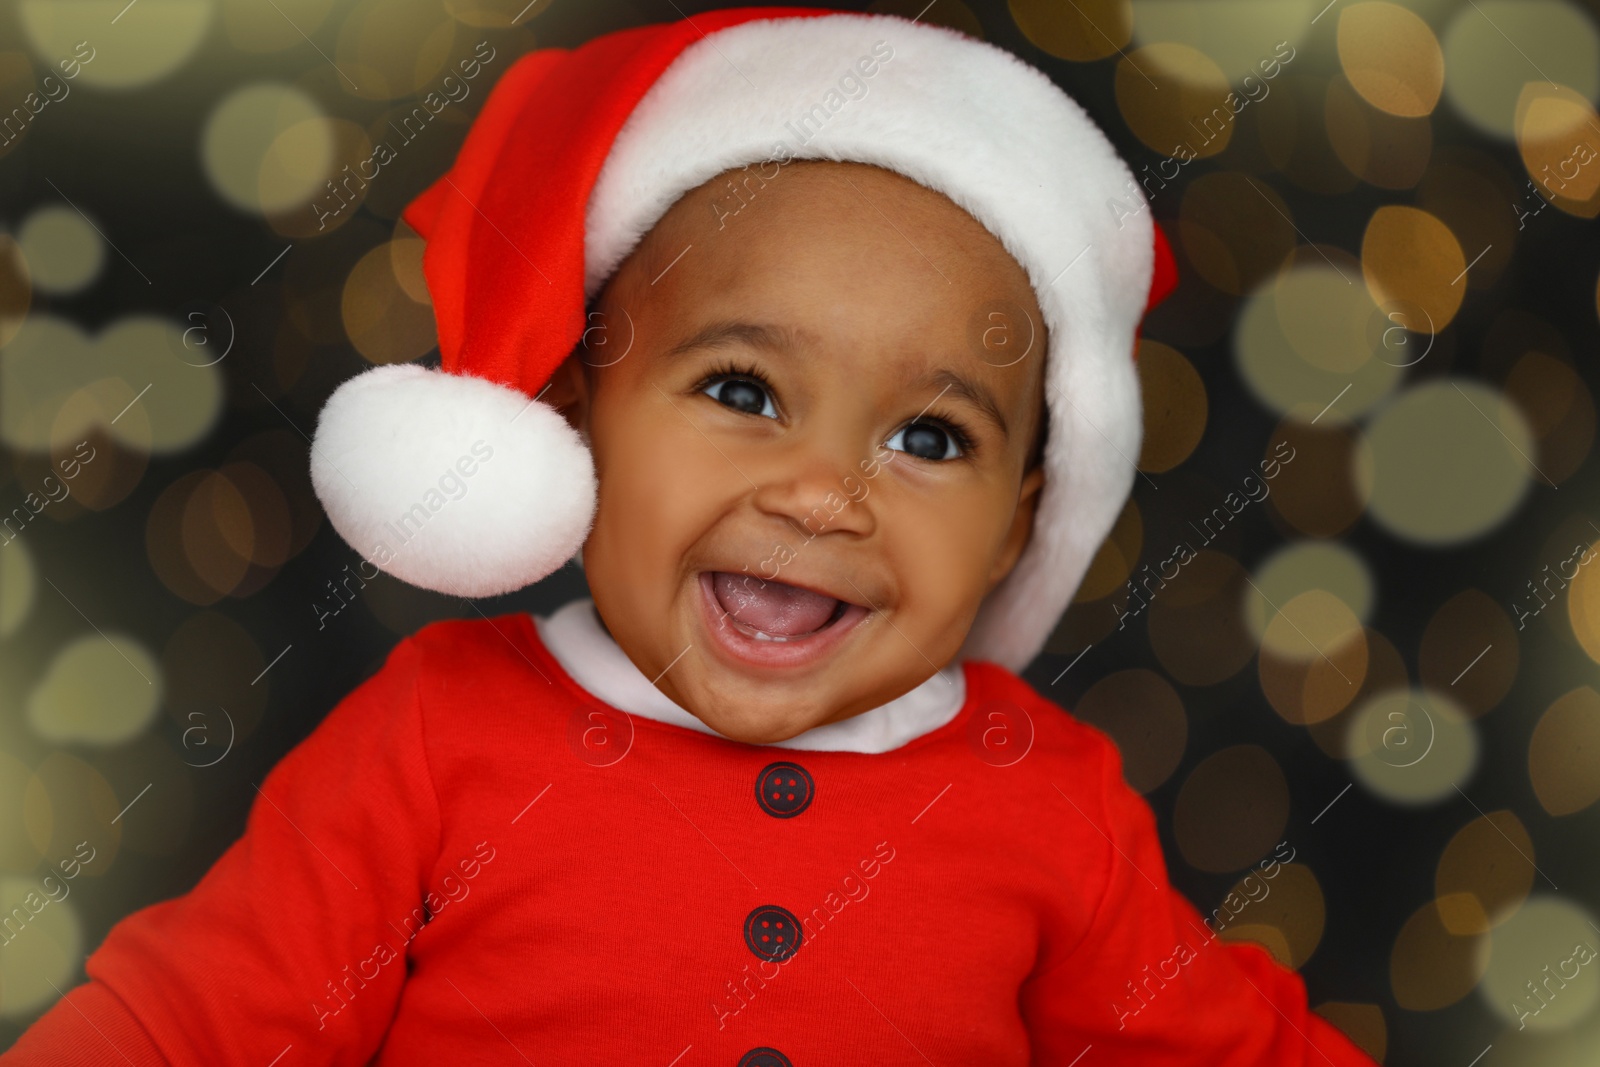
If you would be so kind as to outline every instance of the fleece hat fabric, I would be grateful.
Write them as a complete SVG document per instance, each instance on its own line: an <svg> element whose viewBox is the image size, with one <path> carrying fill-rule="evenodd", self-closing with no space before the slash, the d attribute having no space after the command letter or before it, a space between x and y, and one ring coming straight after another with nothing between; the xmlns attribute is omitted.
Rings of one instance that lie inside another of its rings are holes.
<svg viewBox="0 0 1600 1067"><path fill-rule="evenodd" d="M1131 491L1142 438L1142 412L1134 353L1140 319L1176 285L1176 266L1128 168L1085 111L1037 69L999 48L949 29L892 16L764 7L730 9L604 35L572 50L544 49L521 57L495 86L452 167L405 210L404 219L425 238L424 271L439 327L440 370L405 364L373 368L338 387L320 415L311 455L312 482L336 530L372 564L412 584L463 598L504 594L540 580L577 554L593 522L597 487L589 448L558 412L536 399L586 329L585 309L630 252L682 194L733 168L769 174L791 159L877 164L947 196L989 230L1027 272L1047 326L1045 478L1030 540L1014 570L985 600L960 655L1020 670L1040 651Z"/></svg>

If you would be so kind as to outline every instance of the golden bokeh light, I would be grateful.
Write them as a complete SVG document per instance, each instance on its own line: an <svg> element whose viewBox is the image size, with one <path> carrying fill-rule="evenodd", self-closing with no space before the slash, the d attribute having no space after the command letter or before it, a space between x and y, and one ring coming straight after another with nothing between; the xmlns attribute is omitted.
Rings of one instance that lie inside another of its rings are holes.
<svg viewBox="0 0 1600 1067"><path fill-rule="evenodd" d="M22 0L15 8L23 29L40 60L53 67L63 59L78 58L80 84L102 89L131 89L143 87L174 73L194 54L209 29L213 14L213 0L142 0L132 6L124 0L78 0L63 4L50 0ZM89 42L86 52L78 52L79 42Z"/></svg>
<svg viewBox="0 0 1600 1067"><path fill-rule="evenodd" d="M34 603L37 587L35 567L25 541L19 537L0 545L6 550L0 553L0 639L8 638L15 634L27 618Z"/></svg>
<svg viewBox="0 0 1600 1067"><path fill-rule="evenodd" d="M1187 459L1203 436L1208 416L1207 396L1203 381L1191 362L1175 349L1157 342L1140 340L1136 362L1139 378L1145 430L1138 463L1139 470L1164 473Z"/></svg>
<svg viewBox="0 0 1600 1067"><path fill-rule="evenodd" d="M1542 83L1525 85L1517 103L1515 134L1518 147L1526 172L1538 188L1538 194L1569 214L1591 219L1600 213L1600 117L1590 101L1567 87Z"/></svg>
<svg viewBox="0 0 1600 1067"><path fill-rule="evenodd" d="M1313 253L1260 287L1247 299L1239 317L1234 338L1235 363L1254 396L1272 411L1305 421L1355 417L1373 407L1395 387L1402 375L1398 360L1375 357L1375 347L1380 345L1385 322L1366 288L1360 282L1359 267L1343 254L1329 264ZM1337 407L1322 415L1323 409L1336 399Z"/></svg>
<svg viewBox="0 0 1600 1067"><path fill-rule="evenodd" d="M1591 101L1600 93L1600 36L1590 18L1568 0L1476 0L1458 9L1441 38L1446 67L1444 95L1460 115L1487 135L1509 138L1514 134L1516 104L1526 83L1549 80L1573 88Z"/></svg>
<svg viewBox="0 0 1600 1067"><path fill-rule="evenodd" d="M1084 62L1105 58L1126 47L1131 39L1133 14L1129 0L1080 0L1072 5L1064 5L1047 0L1009 0L1009 10L1018 27L1031 43L1050 54L1063 59Z"/></svg>
<svg viewBox="0 0 1600 1067"><path fill-rule="evenodd" d="M0 233L0 348L9 343L23 324L32 301L33 284L26 259L15 239L9 234Z"/></svg>
<svg viewBox="0 0 1600 1067"><path fill-rule="evenodd" d="M1097 600L1123 589L1143 549L1143 529L1142 516L1136 501L1130 496L1105 540L1101 544L1080 583L1074 598L1079 601Z"/></svg>
<svg viewBox="0 0 1600 1067"><path fill-rule="evenodd" d="M102 242L94 227L78 212L66 206L47 206L35 210L24 221L18 233L18 245L27 262L33 285L41 291L55 295L70 295L88 286L97 276L104 262L105 252Z"/></svg>
<svg viewBox="0 0 1600 1067"><path fill-rule="evenodd" d="M179 524L180 542L186 561L197 576L216 594L226 594L233 591L244 578L255 551L255 527L248 503L235 485L220 473L207 471L193 486L187 496Z"/></svg>
<svg viewBox="0 0 1600 1067"><path fill-rule="evenodd" d="M1534 791L1542 807L1551 815L1564 816L1582 811L1600 800L1600 693L1588 686L1580 686L1554 701L1540 717L1529 742L1528 767Z"/></svg>
<svg viewBox="0 0 1600 1067"><path fill-rule="evenodd" d="M1539 471L1553 483L1559 485L1575 475L1590 455L1596 434L1596 406L1588 386L1570 363L1543 352L1529 350L1512 367L1502 385L1507 396L1526 416L1539 445L1537 457Z"/></svg>
<svg viewBox="0 0 1600 1067"><path fill-rule="evenodd" d="M1201 548L1174 578L1157 591L1155 580L1146 612L1149 641L1162 667L1177 680L1189 685L1214 685L1231 677L1245 667L1255 650L1255 644L1242 616L1247 574L1236 560L1220 552Z"/></svg>
<svg viewBox="0 0 1600 1067"><path fill-rule="evenodd" d="M1178 231L1187 260L1207 282L1226 293L1244 296L1281 266L1296 243L1292 211L1274 189L1242 172L1223 171L1198 176L1185 187L1181 204Z"/></svg>
<svg viewBox="0 0 1600 1067"><path fill-rule="evenodd" d="M1442 330L1452 321L1466 293L1462 281L1469 264L1457 240L1442 222L1420 209L1399 205L1380 207L1369 220L1362 242L1362 272L1374 302L1383 306L1397 305L1423 312L1431 334Z"/></svg>
<svg viewBox="0 0 1600 1067"><path fill-rule="evenodd" d="M359 260L346 279L341 300L341 314L347 336L356 349L370 362L380 364L412 361L421 357L437 344L432 305L414 300L396 272L396 256L388 245L379 245Z"/></svg>
<svg viewBox="0 0 1600 1067"><path fill-rule="evenodd" d="M1500 278L1513 256L1519 235L1529 221L1523 216L1539 209L1543 202L1525 186L1518 187L1496 160L1477 150L1456 146L1442 146L1433 153L1427 170L1417 186L1417 206L1441 220L1457 238L1462 247L1480 250L1462 283L1473 289L1487 288Z"/></svg>
<svg viewBox="0 0 1600 1067"><path fill-rule="evenodd" d="M145 316L124 317L91 339L72 323L47 314L30 315L12 342L0 350L0 437L16 448L44 452L64 443L69 449L98 427L132 448L167 454L184 448L206 434L221 413L223 393L220 373L216 367L188 365L175 354L183 350L182 332L166 320Z"/></svg>
<svg viewBox="0 0 1600 1067"><path fill-rule="evenodd" d="M1553 894L1539 894L1527 899L1512 916L1497 924L1477 945L1478 966L1484 972L1479 989L1483 1003L1507 1022L1537 1033L1568 1029L1588 1017L1600 1002L1600 941L1592 914L1573 901Z"/></svg>
<svg viewBox="0 0 1600 1067"><path fill-rule="evenodd" d="M1526 417L1500 393L1480 380L1436 377L1404 391L1374 416L1362 441L1357 464L1358 481L1369 500L1369 514L1392 535L1422 545L1451 545L1481 537L1506 522L1527 495L1533 473L1530 457L1535 448Z"/></svg>
<svg viewBox="0 0 1600 1067"><path fill-rule="evenodd" d="M1309 960L1322 938L1326 920L1326 906L1320 883L1310 868L1300 863L1281 863L1270 880L1260 871L1252 871L1231 888L1229 895L1247 901L1236 918L1219 932L1221 939L1233 941L1249 940L1261 944L1285 967L1297 970Z"/></svg>
<svg viewBox="0 0 1600 1067"><path fill-rule="evenodd" d="M1148 793L1166 781L1180 764L1187 743L1188 725L1182 699L1170 683L1157 672L1141 668L1118 671L1100 678L1084 693L1072 711L1073 716L1108 733L1116 743L1123 760L1123 773L1129 785L1139 793Z"/></svg>
<svg viewBox="0 0 1600 1067"><path fill-rule="evenodd" d="M394 239L387 243L391 258L391 268L400 287L408 298L418 304L431 306L432 302L423 268L425 242L407 225L402 221L396 224Z"/></svg>
<svg viewBox="0 0 1600 1067"><path fill-rule="evenodd" d="M1133 0L1135 42L1144 45L1174 41L1203 52L1215 62L1227 80L1250 92L1261 93L1254 83L1270 82L1300 57L1297 48L1310 31L1321 6L1316 0L1208 0L1202 5L1189 0Z"/></svg>
<svg viewBox="0 0 1600 1067"><path fill-rule="evenodd" d="M359 0L341 24L333 59L341 75L341 88L365 100L388 100L423 91L442 78L460 27L438 0Z"/></svg>
<svg viewBox="0 0 1600 1067"><path fill-rule="evenodd" d="M1453 935L1470 936L1487 932L1492 924L1509 918L1528 896L1536 873L1533 842L1521 820L1508 809L1483 814L1460 829L1451 839L1440 858L1435 875L1436 900L1440 920Z"/></svg>
<svg viewBox="0 0 1600 1067"><path fill-rule="evenodd" d="M1327 661L1341 653L1346 645L1363 643L1361 620L1341 597L1323 588L1311 588L1277 605L1267 604L1258 609L1247 607L1246 611L1263 610L1266 621L1261 639L1262 649L1279 658L1305 663L1315 660ZM1262 599L1253 589L1246 597L1247 606L1252 599ZM1351 685L1359 685L1360 679L1356 677Z"/></svg>
<svg viewBox="0 0 1600 1067"><path fill-rule="evenodd" d="M135 639L124 634L86 634L57 651L27 700L28 721L36 736L53 743L82 743L105 746L120 744L138 735L153 722L163 693L162 674L153 656Z"/></svg>
<svg viewBox="0 0 1600 1067"><path fill-rule="evenodd" d="M1311 537L1333 537L1345 531L1357 521L1365 507L1366 495L1357 481L1354 461L1358 446L1358 430L1336 415L1333 407L1312 426L1309 422L1317 414L1309 411L1300 419L1284 419L1272 434L1271 448L1284 444L1292 449L1294 476L1277 480L1267 506L1292 529Z"/></svg>
<svg viewBox="0 0 1600 1067"><path fill-rule="evenodd" d="M1346 169L1369 184L1386 189L1407 189L1417 184L1425 173L1433 148L1432 126L1427 118L1402 118L1376 108L1362 99L1342 75L1328 81L1325 116L1328 140L1335 154Z"/></svg>
<svg viewBox="0 0 1600 1067"><path fill-rule="evenodd" d="M27 873L35 869L41 856L27 831L25 815L26 786L32 775L30 766L0 750L0 871Z"/></svg>
<svg viewBox="0 0 1600 1067"><path fill-rule="evenodd" d="M48 871L49 883L34 877L0 876L0 913L8 917L7 938L0 956L0 1016L23 1022L60 997L60 990L71 985L83 958L84 939L72 882L63 881L60 870ZM26 916L26 922L17 921L16 915Z"/></svg>
<svg viewBox="0 0 1600 1067"><path fill-rule="evenodd" d="M206 175L219 195L232 206L247 212L278 215L305 204L321 191L335 167L335 136L324 113L312 97L292 86L262 81L235 89L214 107L202 132L201 153Z"/></svg>
<svg viewBox="0 0 1600 1067"><path fill-rule="evenodd" d="M1384 1062L1388 1045L1388 1030L1381 1007L1375 1004L1332 1001L1319 1004L1314 1010L1336 1026L1374 1060L1380 1064Z"/></svg>
<svg viewBox="0 0 1600 1067"><path fill-rule="evenodd" d="M1263 640L1274 604L1282 606L1301 594L1315 590L1327 591L1340 601L1355 618L1363 623L1369 620L1375 595L1372 575L1364 560L1354 550L1341 543L1308 542L1289 542L1269 556L1258 566L1253 578L1255 589L1246 598L1246 621L1258 641Z"/></svg>
<svg viewBox="0 0 1600 1067"><path fill-rule="evenodd" d="M1464 713L1475 718L1495 708L1508 693L1518 674L1520 648L1516 629L1501 604L1479 589L1466 589L1451 597L1435 611L1424 630L1417 658L1418 675L1423 686L1450 693Z"/></svg>
<svg viewBox="0 0 1600 1067"><path fill-rule="evenodd" d="M1337 196L1354 190L1360 179L1341 163L1327 128L1329 78L1301 68L1278 78L1271 95L1260 104L1254 118L1260 147L1269 165L1298 187L1322 196Z"/></svg>
<svg viewBox="0 0 1600 1067"><path fill-rule="evenodd" d="M1600 567L1589 565L1579 566L1567 589L1567 616L1573 635L1585 653L1596 662L1600 662ZM1583 553L1577 558L1582 561Z"/></svg>
<svg viewBox="0 0 1600 1067"><path fill-rule="evenodd" d="M1119 60L1115 77L1115 92L1119 108L1130 129L1148 147L1180 164L1217 154L1227 147L1236 128L1235 113L1228 103L1232 91L1220 68L1205 54L1184 44L1161 42L1138 49Z"/></svg>
<svg viewBox="0 0 1600 1067"><path fill-rule="evenodd" d="M120 797L96 768L76 756L59 751L46 756L34 769L24 790L23 809L24 824L32 845L45 860L52 862L75 855L85 842L84 856L92 849L94 858L83 863L79 878L103 878L109 873L121 848L122 821L112 822L134 796Z"/></svg>
<svg viewBox="0 0 1600 1067"><path fill-rule="evenodd" d="M1337 46L1341 66L1352 87L1371 105L1394 115L1413 118L1431 114L1443 89L1445 69L1443 53L1427 22L1403 6L1378 0L1367 0L1342 8L1338 21Z"/></svg>
<svg viewBox="0 0 1600 1067"><path fill-rule="evenodd" d="M1391 950L1389 972L1391 990L1397 1003L1408 1011L1436 1011L1456 1003L1468 995L1482 976L1484 970L1477 953L1478 937L1455 935L1444 923L1436 901L1429 901L1414 912L1402 927Z"/></svg>
<svg viewBox="0 0 1600 1067"><path fill-rule="evenodd" d="M1352 773L1371 792L1393 804L1411 806L1427 805L1458 795L1457 789L1470 777L1478 763L1479 743L1475 726L1446 695L1430 690L1416 688L1382 692L1364 701L1350 716L1346 739Z"/></svg>
<svg viewBox="0 0 1600 1067"><path fill-rule="evenodd" d="M334 0L272 0L272 4L263 4L255 0L218 0L223 26L231 46L245 52L270 53L304 45L307 37L316 33L334 6Z"/></svg>
<svg viewBox="0 0 1600 1067"><path fill-rule="evenodd" d="M444 7L451 15L464 24L482 28L502 29L528 24L551 7L555 0L531 0L525 3L507 3L503 0L444 0ZM891 13L903 13L910 17L917 13L901 11L905 4L895 3L883 5ZM951 4L940 4L941 8L949 6L965 8L958 0ZM925 20L947 25L951 24L925 16ZM874 4L868 10L880 10L879 4Z"/></svg>
<svg viewBox="0 0 1600 1067"><path fill-rule="evenodd" d="M1348 741L1351 721L1365 703L1377 694L1407 688L1411 681L1406 664L1392 642L1381 631L1368 627L1363 631L1366 665L1365 674L1354 694L1341 678L1319 660L1309 665L1298 665L1266 659L1273 672L1270 676L1263 666L1263 686L1270 680L1283 691L1282 703L1291 710L1301 709L1293 716L1274 705L1289 722L1305 722L1308 733L1320 749L1333 759L1349 759L1352 754ZM1312 716L1328 706L1341 706L1340 711L1318 722ZM1353 650L1358 646L1352 642L1346 649ZM1268 690L1269 699L1275 699L1273 691ZM1301 679L1317 684L1307 686ZM1353 658L1353 652L1347 652L1346 658ZM1300 689L1289 688L1298 682Z"/></svg>
<svg viewBox="0 0 1600 1067"><path fill-rule="evenodd" d="M1289 791L1282 771L1274 757L1259 745L1248 744L1229 747L1211 755L1192 770L1178 794L1173 815L1173 831L1180 851L1190 865L1205 872L1226 873L1245 868L1270 852L1281 839L1289 814Z"/></svg>

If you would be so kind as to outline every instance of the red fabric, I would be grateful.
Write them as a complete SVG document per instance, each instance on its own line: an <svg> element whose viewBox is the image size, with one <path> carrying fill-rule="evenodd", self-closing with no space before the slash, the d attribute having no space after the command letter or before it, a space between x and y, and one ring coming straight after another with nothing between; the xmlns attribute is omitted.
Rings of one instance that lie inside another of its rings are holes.
<svg viewBox="0 0 1600 1067"><path fill-rule="evenodd" d="M624 30L600 36L573 50L543 49L522 57L495 86L450 170L404 210L403 218L426 239L424 269L437 321L442 370L469 373L536 394L580 338L583 327L585 213L590 193L616 135L640 99L684 48L718 29L762 18L823 16L828 10L782 7L748 7L710 12L679 21Z"/></svg>
<svg viewBox="0 0 1600 1067"><path fill-rule="evenodd" d="M72 990L3 1056L0 1065L378 1065L640 1063L729 1067L753 1048L774 1047L798 1067L837 1063L1071 1065L1091 1045L1093 1064L1371 1067L1372 1061L1307 1006L1303 982L1255 946L1211 940L1198 911L1168 885L1150 807L1124 783L1115 746L994 664L967 663L968 702L954 721L885 755L810 752L745 745L614 711L582 691L543 649L527 616L435 624L407 641L266 777L243 835L190 893L120 921L85 966L91 982ZM779 963L761 959L745 943L746 917L766 904L783 906L803 921L799 951ZM780 818L758 804L758 776L779 759L799 764L812 783L809 807ZM1169 962L1181 941L1195 954L1180 966Z"/></svg>

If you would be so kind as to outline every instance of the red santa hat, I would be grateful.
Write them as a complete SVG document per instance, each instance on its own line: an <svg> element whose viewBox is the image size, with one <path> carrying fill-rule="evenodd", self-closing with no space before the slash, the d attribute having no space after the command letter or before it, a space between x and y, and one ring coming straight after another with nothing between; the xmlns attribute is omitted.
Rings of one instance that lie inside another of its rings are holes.
<svg viewBox="0 0 1600 1067"><path fill-rule="evenodd" d="M465 598L505 594L543 578L578 553L594 519L596 482L589 448L558 412L535 399L584 334L586 306L640 240L682 194L728 169L794 158L877 164L945 195L987 228L1027 272L1048 328L1046 475L1030 540L1012 574L986 598L961 654L1020 670L1040 651L1130 492L1142 438L1141 401L1133 356L1140 319L1176 282L1175 264L1124 162L1085 112L1037 69L999 48L949 29L890 16L767 7L724 10L601 36L573 50L544 49L523 56L497 83L450 170L407 208L403 218L426 239L424 270L437 318L441 370L400 364L367 370L334 390L320 416L310 458L313 483L336 530L372 563L410 584Z"/></svg>

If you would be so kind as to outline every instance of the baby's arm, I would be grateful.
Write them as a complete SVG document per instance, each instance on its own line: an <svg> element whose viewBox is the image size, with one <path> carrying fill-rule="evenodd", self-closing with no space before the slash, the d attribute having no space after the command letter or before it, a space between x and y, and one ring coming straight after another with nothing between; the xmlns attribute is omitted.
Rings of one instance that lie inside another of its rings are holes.
<svg viewBox="0 0 1600 1067"><path fill-rule="evenodd" d="M1065 1067L1091 1045L1095 1064L1135 1064L1150 1067L1374 1067L1372 1060L1331 1024L1309 1009L1301 976L1281 966L1260 945L1216 939L1196 908L1169 884L1153 816L1148 803L1125 783L1119 751L1095 730L1094 742L1103 749L1098 804L1077 801L1081 817L1092 819L1109 846L1107 859L1089 867L1088 877L1103 878L1104 892L1085 936L1058 959L1044 959L1022 990L1021 1004L1033 1044L1033 1064Z"/></svg>
<svg viewBox="0 0 1600 1067"><path fill-rule="evenodd" d="M289 1064L366 1064L384 1039L407 974L406 945L424 918L420 909L438 847L441 820L425 757L417 683L419 652L410 640L399 644L381 670L345 698L313 733L278 764L260 786L244 832L188 894L140 910L117 924L85 965L89 982L71 990L0 1057L2 1067L191 1064L264 1066L293 1045Z"/></svg>

